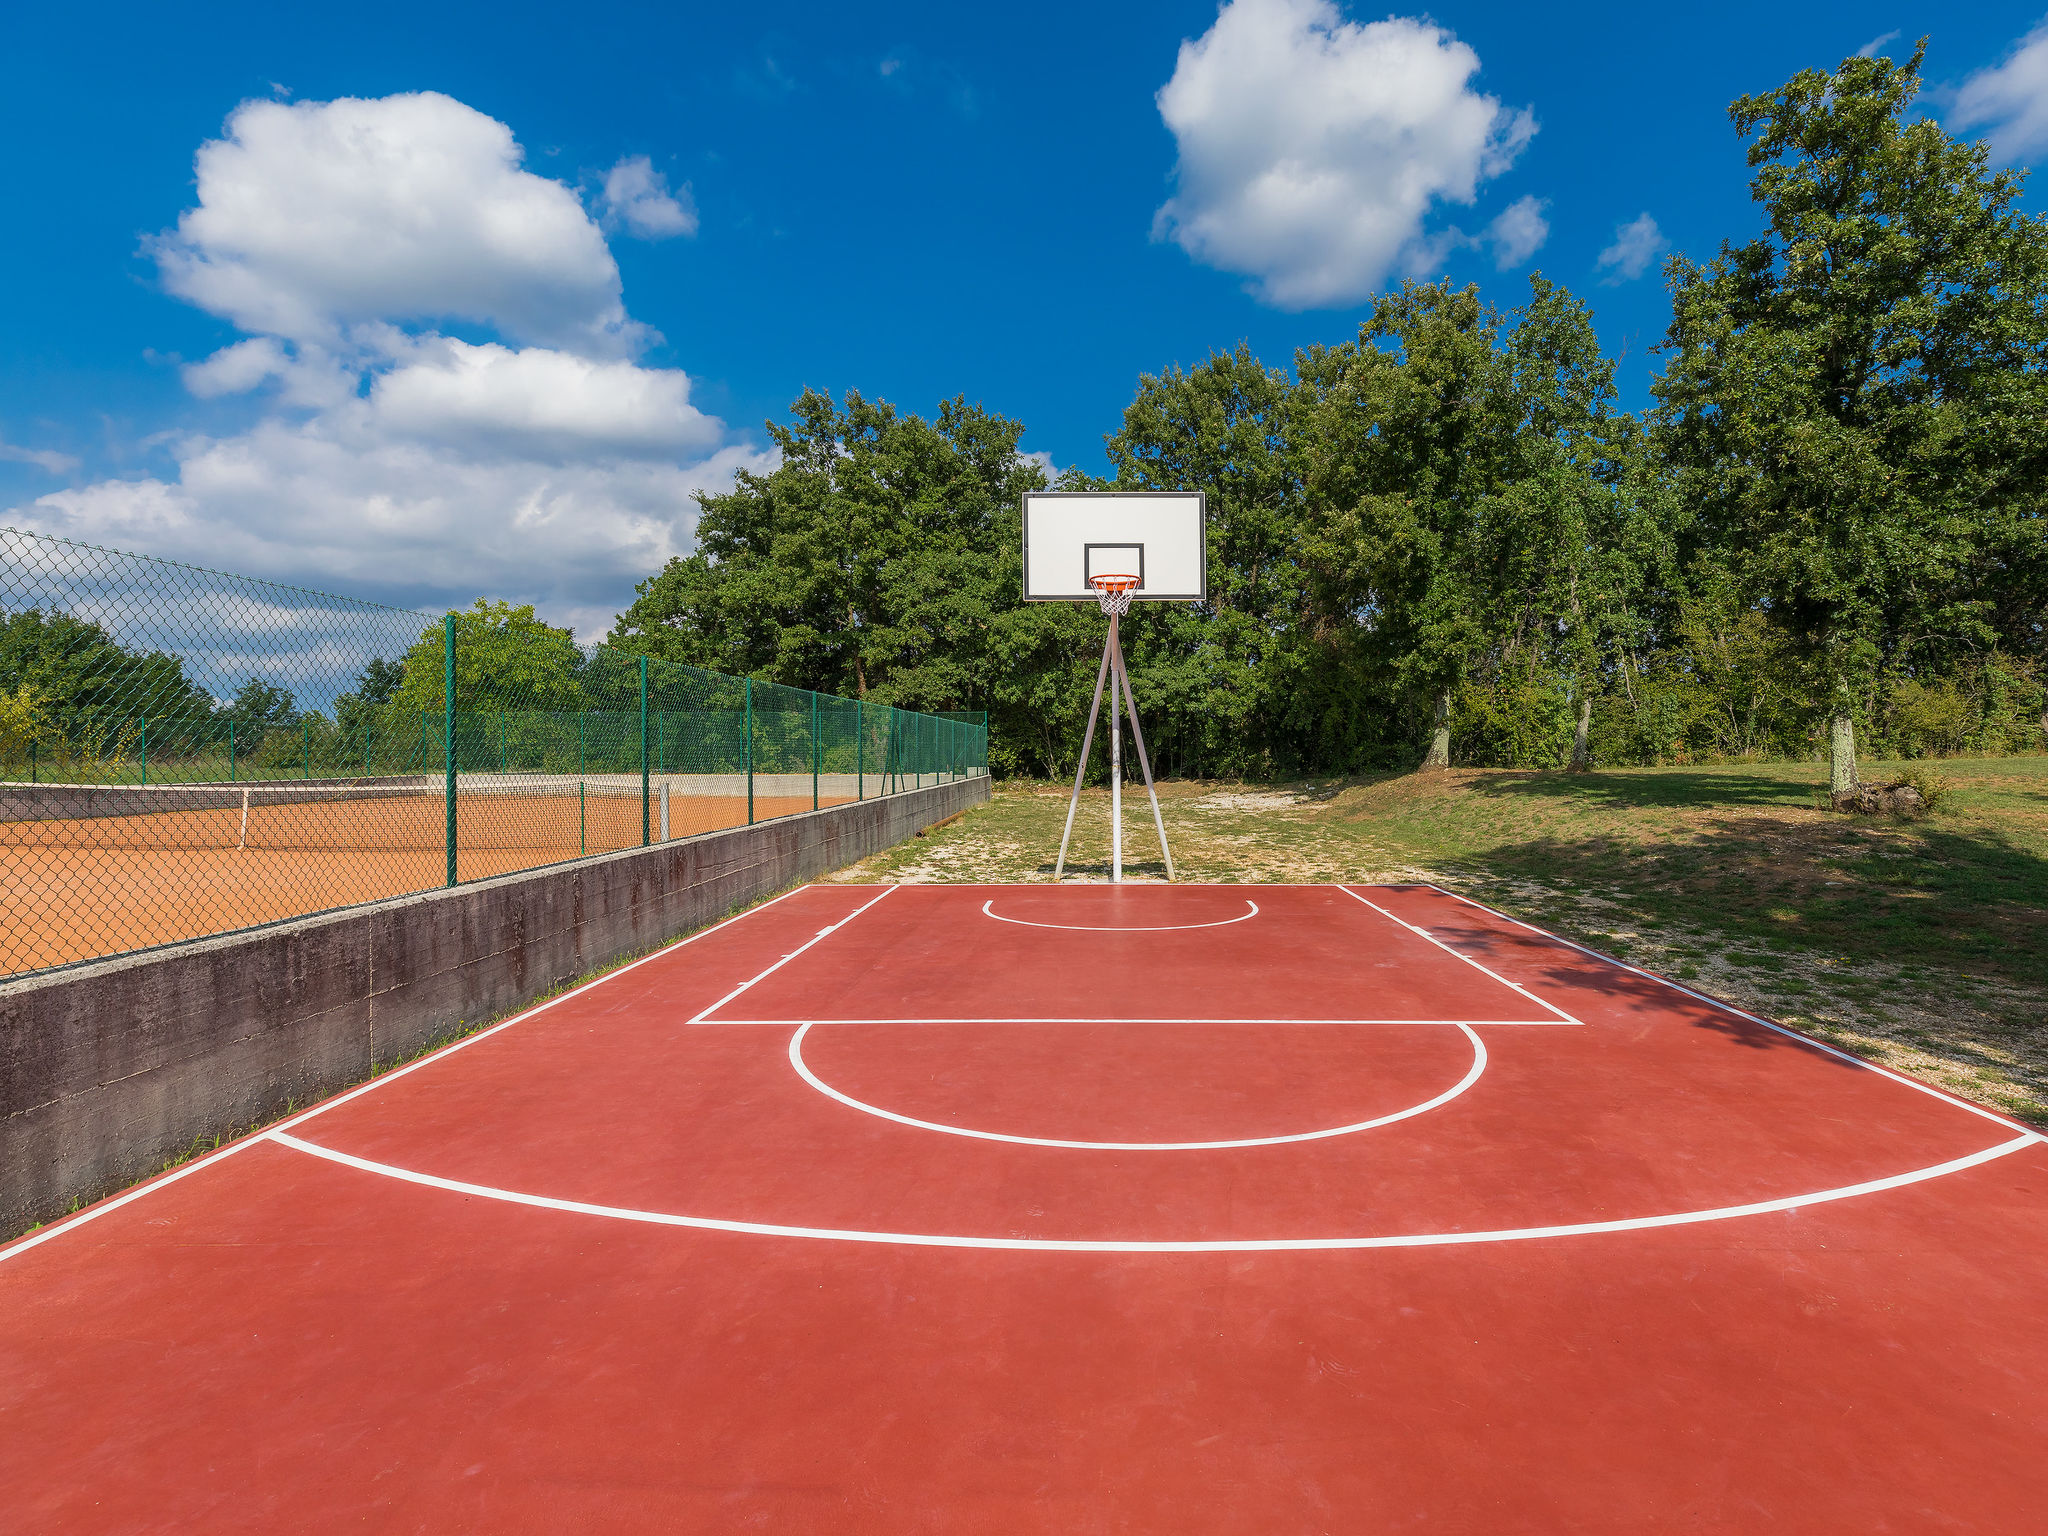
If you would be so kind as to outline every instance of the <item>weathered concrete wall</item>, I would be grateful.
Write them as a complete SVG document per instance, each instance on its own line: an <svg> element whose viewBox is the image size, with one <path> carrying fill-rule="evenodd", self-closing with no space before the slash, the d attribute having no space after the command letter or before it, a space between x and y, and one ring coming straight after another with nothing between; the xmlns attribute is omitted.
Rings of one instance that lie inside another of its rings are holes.
<svg viewBox="0 0 2048 1536"><path fill-rule="evenodd" d="M574 977L709 924L736 908L885 848L988 798L989 780L984 777L397 899L0 984L0 1234L11 1233L148 1175L199 1139L228 1133L336 1092L458 1026L510 1011Z"/></svg>

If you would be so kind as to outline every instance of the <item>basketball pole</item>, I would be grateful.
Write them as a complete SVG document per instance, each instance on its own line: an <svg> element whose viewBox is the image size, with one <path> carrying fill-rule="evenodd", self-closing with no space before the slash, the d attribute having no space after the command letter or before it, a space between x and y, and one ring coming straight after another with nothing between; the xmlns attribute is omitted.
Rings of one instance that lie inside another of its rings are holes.
<svg viewBox="0 0 2048 1536"><path fill-rule="evenodd" d="M1056 881L1063 876L1064 863L1070 840L1080 792L1091 754L1104 683L1109 671L1110 653L1106 644L1098 675L1081 752L1055 873Z"/></svg>
<svg viewBox="0 0 2048 1536"><path fill-rule="evenodd" d="M1112 614L1089 716L1055 871L1055 880L1062 879L1080 794L1085 779L1105 686L1110 690L1110 736L1112 808L1112 883L1122 883L1120 707L1129 711L1134 741L1151 805L1169 882L1176 878L1128 675L1121 650L1119 632L1120 615Z"/></svg>
<svg viewBox="0 0 2048 1536"><path fill-rule="evenodd" d="M1130 682L1119 642L1114 649L1114 669L1121 682L1124 701L1129 710L1133 736L1150 802L1169 882L1176 878L1163 824L1163 818L1158 802Z"/></svg>
<svg viewBox="0 0 2048 1536"><path fill-rule="evenodd" d="M1121 792L1122 770L1121 747L1121 715L1119 707L1120 669L1113 664L1108 682L1110 711L1110 774L1112 820L1112 883L1123 883L1123 832L1121 816ZM1105 654L1113 657L1117 651L1120 616L1111 615Z"/></svg>

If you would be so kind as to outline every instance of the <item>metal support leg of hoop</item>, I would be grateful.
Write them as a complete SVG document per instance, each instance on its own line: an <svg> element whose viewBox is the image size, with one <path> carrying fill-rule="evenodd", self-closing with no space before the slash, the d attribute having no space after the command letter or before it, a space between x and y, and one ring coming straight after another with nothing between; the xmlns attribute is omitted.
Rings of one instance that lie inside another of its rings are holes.
<svg viewBox="0 0 2048 1536"><path fill-rule="evenodd" d="M1068 849L1080 792L1087 769L1105 681L1110 669L1110 646L1106 643L1094 693L1077 769L1077 773L1055 871L1055 880L1063 877L1064 862Z"/></svg>
<svg viewBox="0 0 2048 1536"><path fill-rule="evenodd" d="M1109 686L1112 717L1112 872L1114 881L1121 882L1120 753L1119 694L1122 706L1128 710L1169 880L1176 879L1131 688L1121 653L1118 616L1112 615L1087 725L1054 877L1062 878L1079 796L1085 777L1105 685Z"/></svg>
<svg viewBox="0 0 2048 1536"><path fill-rule="evenodd" d="M1129 712L1133 736L1150 801L1169 883L1176 878L1147 754L1124 659L1119 644L1115 651L1113 665L1122 686L1122 695Z"/></svg>

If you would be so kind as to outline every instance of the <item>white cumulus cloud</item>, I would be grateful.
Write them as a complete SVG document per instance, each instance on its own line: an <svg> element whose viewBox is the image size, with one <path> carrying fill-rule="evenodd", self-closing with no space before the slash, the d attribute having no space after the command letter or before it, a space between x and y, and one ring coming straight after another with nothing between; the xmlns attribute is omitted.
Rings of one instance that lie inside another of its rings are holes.
<svg viewBox="0 0 2048 1536"><path fill-rule="evenodd" d="M197 205L152 246L168 289L249 333L182 371L188 391L202 399L253 394L254 424L230 435L168 434L174 470L149 478L109 480L41 497L8 517L31 528L320 588L372 592L430 606L487 595L537 603L554 619L601 631L640 580L694 542L695 491L728 488L736 470L774 462L692 405L689 375L633 360L649 333L629 317L604 233L568 186L526 172L511 129L443 95L318 103L247 102L197 155ZM606 202L623 223L673 220L680 208L644 159L615 166ZM464 341L435 328L457 319L491 328L498 340Z"/></svg>
<svg viewBox="0 0 2048 1536"><path fill-rule="evenodd" d="M1154 216L1153 237L1172 240L1203 264L1250 277L1249 289L1263 301L1289 310L1343 304L1372 294L1395 266L1427 258L1433 248L1423 225L1437 202L1472 204L1482 183L1504 172L1537 130L1533 116L1470 88L1481 62L1471 48L1429 21L1401 16L1364 24L1347 21L1330 0L1230 0L1206 35L1181 44L1174 74L1155 100L1177 142L1176 191ZM1522 237L1534 227L1524 215Z"/></svg>
<svg viewBox="0 0 2048 1536"><path fill-rule="evenodd" d="M39 531L343 593L369 593L432 606L487 596L538 602L544 614L589 636L602 632L642 579L693 544L696 490L728 488L736 468L768 468L763 455L737 444L687 462L644 457L543 462L389 432L368 408L293 421L274 417L235 437L188 439L179 445L176 478L108 481L44 497L8 519Z"/></svg>
<svg viewBox="0 0 2048 1536"><path fill-rule="evenodd" d="M1999 64L1974 72L1954 91L1948 116L1949 127L1960 132L1979 131L1988 142L1994 158L2003 163L2026 162L2048 147L2048 21L2044 21L2022 37Z"/></svg>
<svg viewBox="0 0 2048 1536"><path fill-rule="evenodd" d="M699 220L687 185L673 192L648 156L622 158L607 174L602 197L607 212L635 236L651 240L696 234Z"/></svg>
<svg viewBox="0 0 2048 1536"><path fill-rule="evenodd" d="M271 378L284 376L292 365L292 357L274 337L251 337L223 348L198 363L186 365L181 371L183 381L190 392L202 398L244 393L257 388Z"/></svg>
<svg viewBox="0 0 2048 1536"><path fill-rule="evenodd" d="M229 118L223 138L203 144L196 157L198 204L150 245L170 291L250 332L327 345L341 344L352 324L460 321L487 324L509 338L607 355L630 355L647 337L625 314L618 269L604 238L571 188L522 169L523 153L507 126L443 94L414 94L323 102L247 101Z"/></svg>
<svg viewBox="0 0 2048 1536"><path fill-rule="evenodd" d="M1497 268L1504 271L1520 265L1547 241L1550 229L1544 210L1544 201L1532 196L1526 196L1507 206L1488 226L1488 240L1492 243Z"/></svg>
<svg viewBox="0 0 2048 1536"><path fill-rule="evenodd" d="M1610 286L1640 278L1660 253L1667 249L1669 243L1651 214L1645 212L1634 220L1616 226L1616 239L1596 258L1596 269L1603 273L1601 283Z"/></svg>

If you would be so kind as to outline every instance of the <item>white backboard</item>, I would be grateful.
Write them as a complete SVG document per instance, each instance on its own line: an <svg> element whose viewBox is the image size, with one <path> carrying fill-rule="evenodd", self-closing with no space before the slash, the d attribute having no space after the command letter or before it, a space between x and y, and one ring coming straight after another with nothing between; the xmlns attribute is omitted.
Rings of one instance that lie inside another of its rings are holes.
<svg viewBox="0 0 2048 1536"><path fill-rule="evenodd" d="M1094 601L1097 592L1087 583L1090 575L1120 573L1141 577L1133 598L1148 601L1202 601L1206 599L1206 497L1198 492L1029 492L1023 496L1024 596L1025 601Z"/></svg>

